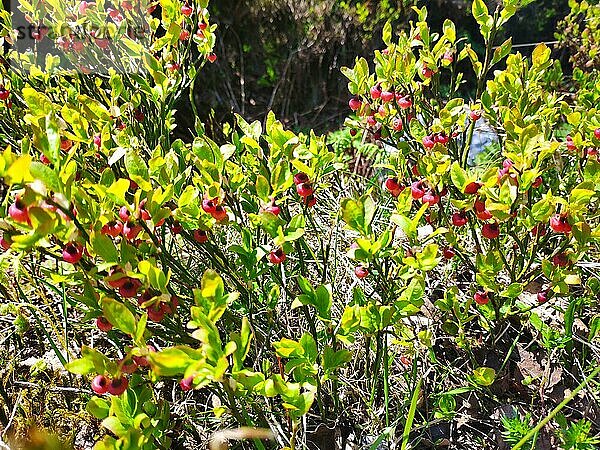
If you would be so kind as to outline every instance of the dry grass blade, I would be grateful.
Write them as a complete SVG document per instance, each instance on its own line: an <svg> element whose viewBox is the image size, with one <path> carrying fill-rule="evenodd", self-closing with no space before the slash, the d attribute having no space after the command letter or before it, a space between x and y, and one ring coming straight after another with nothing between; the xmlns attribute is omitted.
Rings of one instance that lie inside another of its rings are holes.
<svg viewBox="0 0 600 450"><path fill-rule="evenodd" d="M249 439L272 440L276 438L272 430L247 427L241 427L236 429L230 429L224 430L214 433L211 438L209 446L210 450L225 450L229 449L228 440L244 440Z"/></svg>

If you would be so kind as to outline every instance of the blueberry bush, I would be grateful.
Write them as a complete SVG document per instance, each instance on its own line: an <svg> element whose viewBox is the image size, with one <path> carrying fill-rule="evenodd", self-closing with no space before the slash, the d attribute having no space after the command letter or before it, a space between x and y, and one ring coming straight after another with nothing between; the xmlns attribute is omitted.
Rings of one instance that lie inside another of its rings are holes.
<svg viewBox="0 0 600 450"><path fill-rule="evenodd" d="M350 93L346 130L331 138L286 129L271 112L263 123L235 116L235 123L223 125L224 140L209 136L193 101L198 72L218 59L214 49L218 27L211 23L207 0L144 2L21 2L20 8L34 28L34 49L25 52L8 46L0 70L0 136L4 147L0 161L2 188L0 313L6 326L7 368L0 394L7 407L21 386L47 384L32 366L27 374L16 369L9 352L35 344L58 360L61 383L85 405L80 412L92 426L94 449L217 448L444 448L596 448L600 421L598 407L599 272L600 114L595 105L599 94L595 71L578 73L578 91L567 92L561 66L542 43L527 57L512 51L512 39L496 42L503 27L526 1L506 0L493 11L481 0L472 1L472 11L486 50L479 55L447 19L440 30L429 29L426 8L414 8L417 18L407 29L383 28L384 48L375 52L373 64L362 58L343 70ZM175 139L177 105L188 98L194 113L190 140ZM348 145L362 148L374 165L364 172L343 152ZM8 11L2 11L1 36L8 45L19 40ZM474 142L483 131L494 136L484 158L477 158ZM9 411L1 410L0 419L8 436L20 437ZM42 57L36 46L49 40L58 54ZM477 88L472 98L463 97L461 87L469 79ZM62 445L86 447L63 439Z"/></svg>

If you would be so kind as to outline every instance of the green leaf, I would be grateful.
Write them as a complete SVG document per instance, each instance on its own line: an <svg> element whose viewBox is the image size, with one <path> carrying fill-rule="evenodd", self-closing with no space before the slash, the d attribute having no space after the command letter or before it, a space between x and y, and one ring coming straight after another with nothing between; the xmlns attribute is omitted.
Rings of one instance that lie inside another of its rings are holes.
<svg viewBox="0 0 600 450"><path fill-rule="evenodd" d="M510 52L512 48L512 37L504 41L500 46L495 49L493 55L492 64L495 64L507 56Z"/></svg>
<svg viewBox="0 0 600 450"><path fill-rule="evenodd" d="M463 193L465 188L468 183L468 175L466 171L461 167L459 163L455 161L452 165L450 171L451 179L454 185Z"/></svg>
<svg viewBox="0 0 600 450"><path fill-rule="evenodd" d="M495 381L496 373L494 369L486 367L480 367L480 368L473 370L473 379L478 385L483 386L490 386Z"/></svg>
<svg viewBox="0 0 600 450"><path fill-rule="evenodd" d="M444 36L453 44L456 40L456 32L455 25L451 20L447 19L443 22L443 26Z"/></svg>
<svg viewBox="0 0 600 450"><path fill-rule="evenodd" d="M144 160L140 156L136 149L128 148L125 157L125 166L130 178L138 184L142 190L147 191L151 190L152 186L149 182L149 173L148 168Z"/></svg>
<svg viewBox="0 0 600 450"><path fill-rule="evenodd" d="M256 192L260 199L266 202L269 200L270 186L268 179L262 175L258 175L256 182Z"/></svg>
<svg viewBox="0 0 600 450"><path fill-rule="evenodd" d="M34 161L29 165L29 170L32 176L37 179L41 180L47 188L55 192L60 192L62 191L60 183L59 178L55 171L46 165L41 163L42 162Z"/></svg>
<svg viewBox="0 0 600 450"><path fill-rule="evenodd" d="M113 299L105 298L102 302L102 307L103 313L107 320L115 327L127 334L134 336L136 331L136 321L132 312L123 304Z"/></svg>
<svg viewBox="0 0 600 450"><path fill-rule="evenodd" d="M85 358L76 359L71 361L64 366L66 370L72 373L80 375L87 375L96 372L95 366L93 362L89 359Z"/></svg>
<svg viewBox="0 0 600 450"><path fill-rule="evenodd" d="M534 67L538 67L543 65L548 62L551 54L551 50L546 44L542 43L536 46L532 54L532 62Z"/></svg>
<svg viewBox="0 0 600 450"><path fill-rule="evenodd" d="M474 0L472 4L472 14L475 19L480 26L481 33L487 40L491 26L490 22L492 19L489 14L488 9L484 1L485 0Z"/></svg>
<svg viewBox="0 0 600 450"><path fill-rule="evenodd" d="M86 411L93 416L100 420L102 420L108 417L110 409L110 405L108 401L99 397L95 396L90 399L86 405Z"/></svg>
<svg viewBox="0 0 600 450"><path fill-rule="evenodd" d="M106 193L109 198L118 205L127 205L128 203L125 198L125 194L126 194L129 188L130 184L129 180L122 178L111 184Z"/></svg>
<svg viewBox="0 0 600 450"><path fill-rule="evenodd" d="M523 286L519 283L513 283L507 287L501 294L501 296L506 297L512 299L514 299L518 297L522 294L523 290Z"/></svg>
<svg viewBox="0 0 600 450"><path fill-rule="evenodd" d="M324 319L329 319L331 310L332 302L332 294L330 285L320 285L315 291L315 307L316 307L320 317Z"/></svg>
<svg viewBox="0 0 600 450"><path fill-rule="evenodd" d="M147 357L155 374L159 376L171 377L184 374L188 366L202 359L200 352L183 346L179 346L165 349L159 352L151 352Z"/></svg>
<svg viewBox="0 0 600 450"><path fill-rule="evenodd" d="M391 45L392 33L392 27L391 22L387 21L384 26L383 30L382 39L386 46L390 46Z"/></svg>
<svg viewBox="0 0 600 450"><path fill-rule="evenodd" d="M204 274L202 278L201 287L202 285L201 295L205 298L212 298L218 300L222 298L224 291L224 284L222 279L216 271L212 270L207 270Z"/></svg>
<svg viewBox="0 0 600 450"><path fill-rule="evenodd" d="M90 241L93 251L98 255L103 258L105 262L110 263L114 263L118 262L119 258L118 252L112 240L107 236L100 233L95 233L91 235Z"/></svg>
<svg viewBox="0 0 600 450"><path fill-rule="evenodd" d="M52 112L52 102L44 95L38 92L34 88L27 87L22 90L23 96L27 104L29 109L29 113L37 117L44 117Z"/></svg>
<svg viewBox="0 0 600 450"><path fill-rule="evenodd" d="M347 350L343 349L338 351L334 351L332 347L326 346L323 352L322 361L323 359L323 369L326 373L331 372L339 368L351 360L353 356L351 352Z"/></svg>

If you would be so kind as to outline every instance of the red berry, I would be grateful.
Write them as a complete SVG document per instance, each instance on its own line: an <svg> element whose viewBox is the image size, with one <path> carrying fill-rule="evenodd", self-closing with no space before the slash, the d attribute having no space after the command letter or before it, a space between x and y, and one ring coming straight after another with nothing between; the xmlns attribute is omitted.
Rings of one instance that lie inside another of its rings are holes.
<svg viewBox="0 0 600 450"><path fill-rule="evenodd" d="M555 255L552 260L553 264L559 267L564 267L568 266L570 262L567 254L566 254L562 252Z"/></svg>
<svg viewBox="0 0 600 450"><path fill-rule="evenodd" d="M393 192L399 190L400 188L397 178L393 177L395 178L388 178L385 183L386 188L389 192Z"/></svg>
<svg viewBox="0 0 600 450"><path fill-rule="evenodd" d="M459 227L465 226L468 221L465 211L461 211L453 214L451 219L454 226Z"/></svg>
<svg viewBox="0 0 600 450"><path fill-rule="evenodd" d="M109 47L109 40L104 38L96 38L95 41L96 44L100 49L105 50Z"/></svg>
<svg viewBox="0 0 600 450"><path fill-rule="evenodd" d="M136 296L138 290L141 286L141 282L139 280L131 278L127 278L127 279L118 289L119 295L125 298L131 298Z"/></svg>
<svg viewBox="0 0 600 450"><path fill-rule="evenodd" d="M29 220L28 210L27 206L21 201L18 195L14 203L10 205L8 212L9 216L15 221L21 223L29 223L30 219Z"/></svg>
<svg viewBox="0 0 600 450"><path fill-rule="evenodd" d="M542 291L537 294L537 299L539 304L545 303L547 300L548 292L546 291Z"/></svg>
<svg viewBox="0 0 600 450"><path fill-rule="evenodd" d="M301 172L294 174L294 184L297 185L307 183L309 182L309 178L308 175L302 172Z"/></svg>
<svg viewBox="0 0 600 450"><path fill-rule="evenodd" d="M432 192L427 192L421 199L422 203L427 203L431 206L435 205L435 204L439 203L440 199L440 197Z"/></svg>
<svg viewBox="0 0 600 450"><path fill-rule="evenodd" d="M546 233L546 229L544 225L542 224L538 224L532 228L531 233L533 236L537 236L539 233L539 236L544 236Z"/></svg>
<svg viewBox="0 0 600 450"><path fill-rule="evenodd" d="M4 251L6 251L10 249L11 245L11 243L2 236L1 238L0 236L0 248Z"/></svg>
<svg viewBox="0 0 600 450"><path fill-rule="evenodd" d="M443 56L443 60L449 62L447 63L452 63L454 59L453 54L451 50L447 50L444 54Z"/></svg>
<svg viewBox="0 0 600 450"><path fill-rule="evenodd" d="M102 146L101 145L101 135L99 134L95 134L93 140L94 144L98 147Z"/></svg>
<svg viewBox="0 0 600 450"><path fill-rule="evenodd" d="M470 119L475 122L481 118L482 114L481 110L471 110L469 114Z"/></svg>
<svg viewBox="0 0 600 450"><path fill-rule="evenodd" d="M179 64L175 62L171 62L166 64L166 68L170 71L172 72L176 71L180 68L180 64Z"/></svg>
<svg viewBox="0 0 600 450"><path fill-rule="evenodd" d="M270 262L273 264L279 264L283 263L286 259L286 255L282 248L280 247L275 250L271 251L268 257Z"/></svg>
<svg viewBox="0 0 600 450"><path fill-rule="evenodd" d="M407 109L411 107L412 106L412 102L408 95L397 100L398 106L402 109Z"/></svg>
<svg viewBox="0 0 600 450"><path fill-rule="evenodd" d="M133 356L132 358L139 367L147 367L149 366L149 362L146 356ZM156 352L156 350L152 345L148 345L147 347L149 352Z"/></svg>
<svg viewBox="0 0 600 450"><path fill-rule="evenodd" d="M387 116L388 113L384 105L380 105L378 109L378 113L382 118Z"/></svg>
<svg viewBox="0 0 600 450"><path fill-rule="evenodd" d="M192 376L180 380L179 384L181 389L184 391L188 391L192 389L193 389L193 382L194 380Z"/></svg>
<svg viewBox="0 0 600 450"><path fill-rule="evenodd" d="M143 122L145 118L145 114L141 111L137 109L135 109L133 113L133 116L135 120L139 122Z"/></svg>
<svg viewBox="0 0 600 450"><path fill-rule="evenodd" d="M118 361L118 365L120 366L123 373L130 374L134 373L137 369L137 365L134 360L130 359L122 359Z"/></svg>
<svg viewBox="0 0 600 450"><path fill-rule="evenodd" d="M83 42L79 41L73 41L71 44L72 49L76 52L78 53L82 51L84 47L84 46Z"/></svg>
<svg viewBox="0 0 600 450"><path fill-rule="evenodd" d="M155 322L159 322L163 320L166 311L165 310L162 303L158 303L150 307L147 311L148 317L151 321Z"/></svg>
<svg viewBox="0 0 600 450"><path fill-rule="evenodd" d="M313 195L303 198L303 202L306 206L310 208L316 205L317 201L316 197Z"/></svg>
<svg viewBox="0 0 600 450"><path fill-rule="evenodd" d="M538 176L534 181L532 184L533 189L534 188L538 188L542 185L543 181L543 178L540 176Z"/></svg>
<svg viewBox="0 0 600 450"><path fill-rule="evenodd" d="M568 221L568 215L559 214L555 214L550 220L550 226L552 230L558 233L567 233L571 232L572 228Z"/></svg>
<svg viewBox="0 0 600 450"><path fill-rule="evenodd" d="M422 142L423 146L427 149L431 149L434 147L435 143L434 139L430 136L425 136L422 140Z"/></svg>
<svg viewBox="0 0 600 450"><path fill-rule="evenodd" d="M403 124L401 118L395 117L392 122L392 126L394 131L402 131L403 127Z"/></svg>
<svg viewBox="0 0 600 450"><path fill-rule="evenodd" d="M385 91L381 92L381 100L386 103L392 101L395 97L394 93L390 91Z"/></svg>
<svg viewBox="0 0 600 450"><path fill-rule="evenodd" d="M349 106L352 111L356 111L360 109L362 105L362 102L357 98L355 97L349 100Z"/></svg>
<svg viewBox="0 0 600 450"><path fill-rule="evenodd" d="M449 247L444 248L443 253L444 258L449 260L453 258L455 256L455 252L453 248L454 247L449 246Z"/></svg>
<svg viewBox="0 0 600 450"><path fill-rule="evenodd" d="M380 84L378 84L370 88L370 92L371 96L373 99L377 99L381 97L382 89Z"/></svg>
<svg viewBox="0 0 600 450"><path fill-rule="evenodd" d="M142 227L138 225L131 221L127 221L123 226L122 232L124 237L130 241L135 239L139 234L142 230Z"/></svg>
<svg viewBox="0 0 600 450"><path fill-rule="evenodd" d="M314 194L314 190L311 183L301 183L303 184L298 184L296 187L297 192L301 197L305 198L310 196Z"/></svg>
<svg viewBox="0 0 600 450"><path fill-rule="evenodd" d="M495 222L493 223L489 223L485 224L482 228L482 234L485 238L490 239L495 239L499 237L500 231L499 224Z"/></svg>
<svg viewBox="0 0 600 450"><path fill-rule="evenodd" d="M40 156L40 160L43 164L47 165L51 163L50 159L44 154L41 154Z"/></svg>
<svg viewBox="0 0 600 450"><path fill-rule="evenodd" d="M102 227L101 232L103 234L108 235L114 238L121 234L123 227L122 223L114 220L109 222Z"/></svg>
<svg viewBox="0 0 600 450"><path fill-rule="evenodd" d="M471 182L465 187L464 192L465 194L472 195L476 194L480 188L481 188L482 184L478 182Z"/></svg>
<svg viewBox="0 0 600 450"><path fill-rule="evenodd" d="M488 220L492 218L492 214L486 209L480 212L476 212L476 215L478 219L484 221L484 220Z"/></svg>
<svg viewBox="0 0 600 450"><path fill-rule="evenodd" d="M202 207L204 211L210 214L214 213L216 208L217 202L216 204L215 199L204 199L202 202Z"/></svg>
<svg viewBox="0 0 600 450"><path fill-rule="evenodd" d="M277 216L280 214L281 210L281 208L277 205L273 203L272 204L265 206L263 210L266 212L269 212Z"/></svg>
<svg viewBox="0 0 600 450"><path fill-rule="evenodd" d="M100 331L107 332L111 330L112 330L113 326L112 325L105 317L101 316L96 319L96 325Z"/></svg>
<svg viewBox="0 0 600 450"><path fill-rule="evenodd" d="M107 378L103 375L97 375L92 381L91 386L92 390L98 395L102 395L108 392L108 386L109 382Z"/></svg>
<svg viewBox="0 0 600 450"><path fill-rule="evenodd" d="M423 67L421 72L424 78L430 78L433 76L434 72L433 70L425 66L426 67Z"/></svg>
<svg viewBox="0 0 600 450"><path fill-rule="evenodd" d="M600 128L597 128L594 130L594 134L595 138L600 140Z"/></svg>
<svg viewBox="0 0 600 450"><path fill-rule="evenodd" d="M10 91L9 91L3 87L0 87L0 100L4 101L8 99L10 95Z"/></svg>
<svg viewBox="0 0 600 450"><path fill-rule="evenodd" d="M377 123L377 122L374 116L372 115L371 115L367 117L367 125L371 126L369 127L374 127Z"/></svg>
<svg viewBox="0 0 600 450"><path fill-rule="evenodd" d="M181 8L181 12L184 16L189 17L193 12L193 8L189 5L186 2Z"/></svg>
<svg viewBox="0 0 600 450"><path fill-rule="evenodd" d="M196 231L195 229L193 236L195 241L199 243L204 243L208 241L208 236L207 232L203 230L197 229Z"/></svg>
<svg viewBox="0 0 600 450"><path fill-rule="evenodd" d="M423 183L419 181L415 181L417 182L413 182L411 186L411 190L412 198L416 200L421 199L425 194Z"/></svg>
<svg viewBox="0 0 600 450"><path fill-rule="evenodd" d="M355 129L350 129L350 131L349 132L352 137L355 137L357 135L358 131Z"/></svg>
<svg viewBox="0 0 600 450"><path fill-rule="evenodd" d="M119 288L125 284L129 279L128 277L123 274L120 270L111 271L111 272L109 276L111 277L116 275L119 274L124 275L119 278L114 279L106 282L109 286L116 289Z"/></svg>
<svg viewBox="0 0 600 450"><path fill-rule="evenodd" d="M214 63L217 59L217 55L214 53L210 53L207 58L210 63Z"/></svg>
<svg viewBox="0 0 600 450"><path fill-rule="evenodd" d="M79 262L82 257L83 253L83 249L82 245L74 242L70 242L63 248L62 255L64 261L73 264Z"/></svg>
<svg viewBox="0 0 600 450"><path fill-rule="evenodd" d="M123 206L119 209L119 213L118 214L122 221L127 222L129 219L131 214L127 206Z"/></svg>
<svg viewBox="0 0 600 450"><path fill-rule="evenodd" d="M172 225L171 226L171 232L176 235L181 233L183 230L183 228L179 221L174 221Z"/></svg>
<svg viewBox="0 0 600 450"><path fill-rule="evenodd" d="M474 299L477 304L480 305L484 305L488 303L489 301L489 297L487 292L483 291L477 291L474 295Z"/></svg>
<svg viewBox="0 0 600 450"><path fill-rule="evenodd" d="M128 380L124 377L119 377L121 378L112 379L108 386L108 393L117 396L123 394L127 390L128 386Z"/></svg>
<svg viewBox="0 0 600 450"><path fill-rule="evenodd" d="M215 208L215 210L212 214L213 218L219 222L221 222L227 219L228 217L226 209L222 206L218 204Z"/></svg>
<svg viewBox="0 0 600 450"><path fill-rule="evenodd" d="M369 273L368 269L361 265L358 266L354 268L356 269L354 271L357 278L362 279L368 276L370 274Z"/></svg>
<svg viewBox="0 0 600 450"><path fill-rule="evenodd" d="M179 299L175 296L171 296L170 302L166 303L162 303L162 307L166 315L167 314L173 314L176 310L179 304Z"/></svg>
<svg viewBox="0 0 600 450"><path fill-rule="evenodd" d="M204 22L201 22L198 24L198 28L202 31L206 30L208 28L208 24Z"/></svg>
<svg viewBox="0 0 600 450"><path fill-rule="evenodd" d="M188 40L190 35L189 31L185 30L181 30L179 37L179 40L182 41Z"/></svg>
<svg viewBox="0 0 600 450"><path fill-rule="evenodd" d="M435 134L434 141L436 143L438 143L445 146L449 141L449 137L443 133L441 133L436 135Z"/></svg>
<svg viewBox="0 0 600 450"><path fill-rule="evenodd" d="M140 202L139 207L140 218L145 221L151 219L151 214L147 211L146 206L147 200L145 199Z"/></svg>

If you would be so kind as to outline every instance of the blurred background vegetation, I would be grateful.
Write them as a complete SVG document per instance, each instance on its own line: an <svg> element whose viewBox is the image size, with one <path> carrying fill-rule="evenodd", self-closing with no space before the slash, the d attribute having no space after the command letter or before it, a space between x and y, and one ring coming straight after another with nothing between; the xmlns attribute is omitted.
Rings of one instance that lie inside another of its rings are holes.
<svg viewBox="0 0 600 450"><path fill-rule="evenodd" d="M476 22L471 17L469 0L431 0L426 2L411 0L222 0L211 4L211 16L219 26L217 50L219 60L203 71L196 85L195 98L210 133L218 137L223 123L231 121L233 112L238 113L250 120L262 120L270 109L290 128L300 130L312 128L321 133L339 129L346 114L348 97L346 81L339 71L342 66L351 65L357 56L365 56L370 62L374 50L382 47L381 30L387 20L391 20L396 28L402 28L417 17L411 7L415 4L428 6L430 23L439 30L444 19L449 18L456 23L459 35L470 40L476 51L482 51ZM558 24L571 11L567 0L523 0L530 3L511 20L504 33L514 36L513 45L555 41ZM179 132L183 134L194 126L190 106L184 102L179 107ZM554 56L568 66L569 48L557 48ZM522 53L528 53L534 46L519 47ZM565 74L571 70L565 66ZM570 33L578 29L571 27Z"/></svg>

